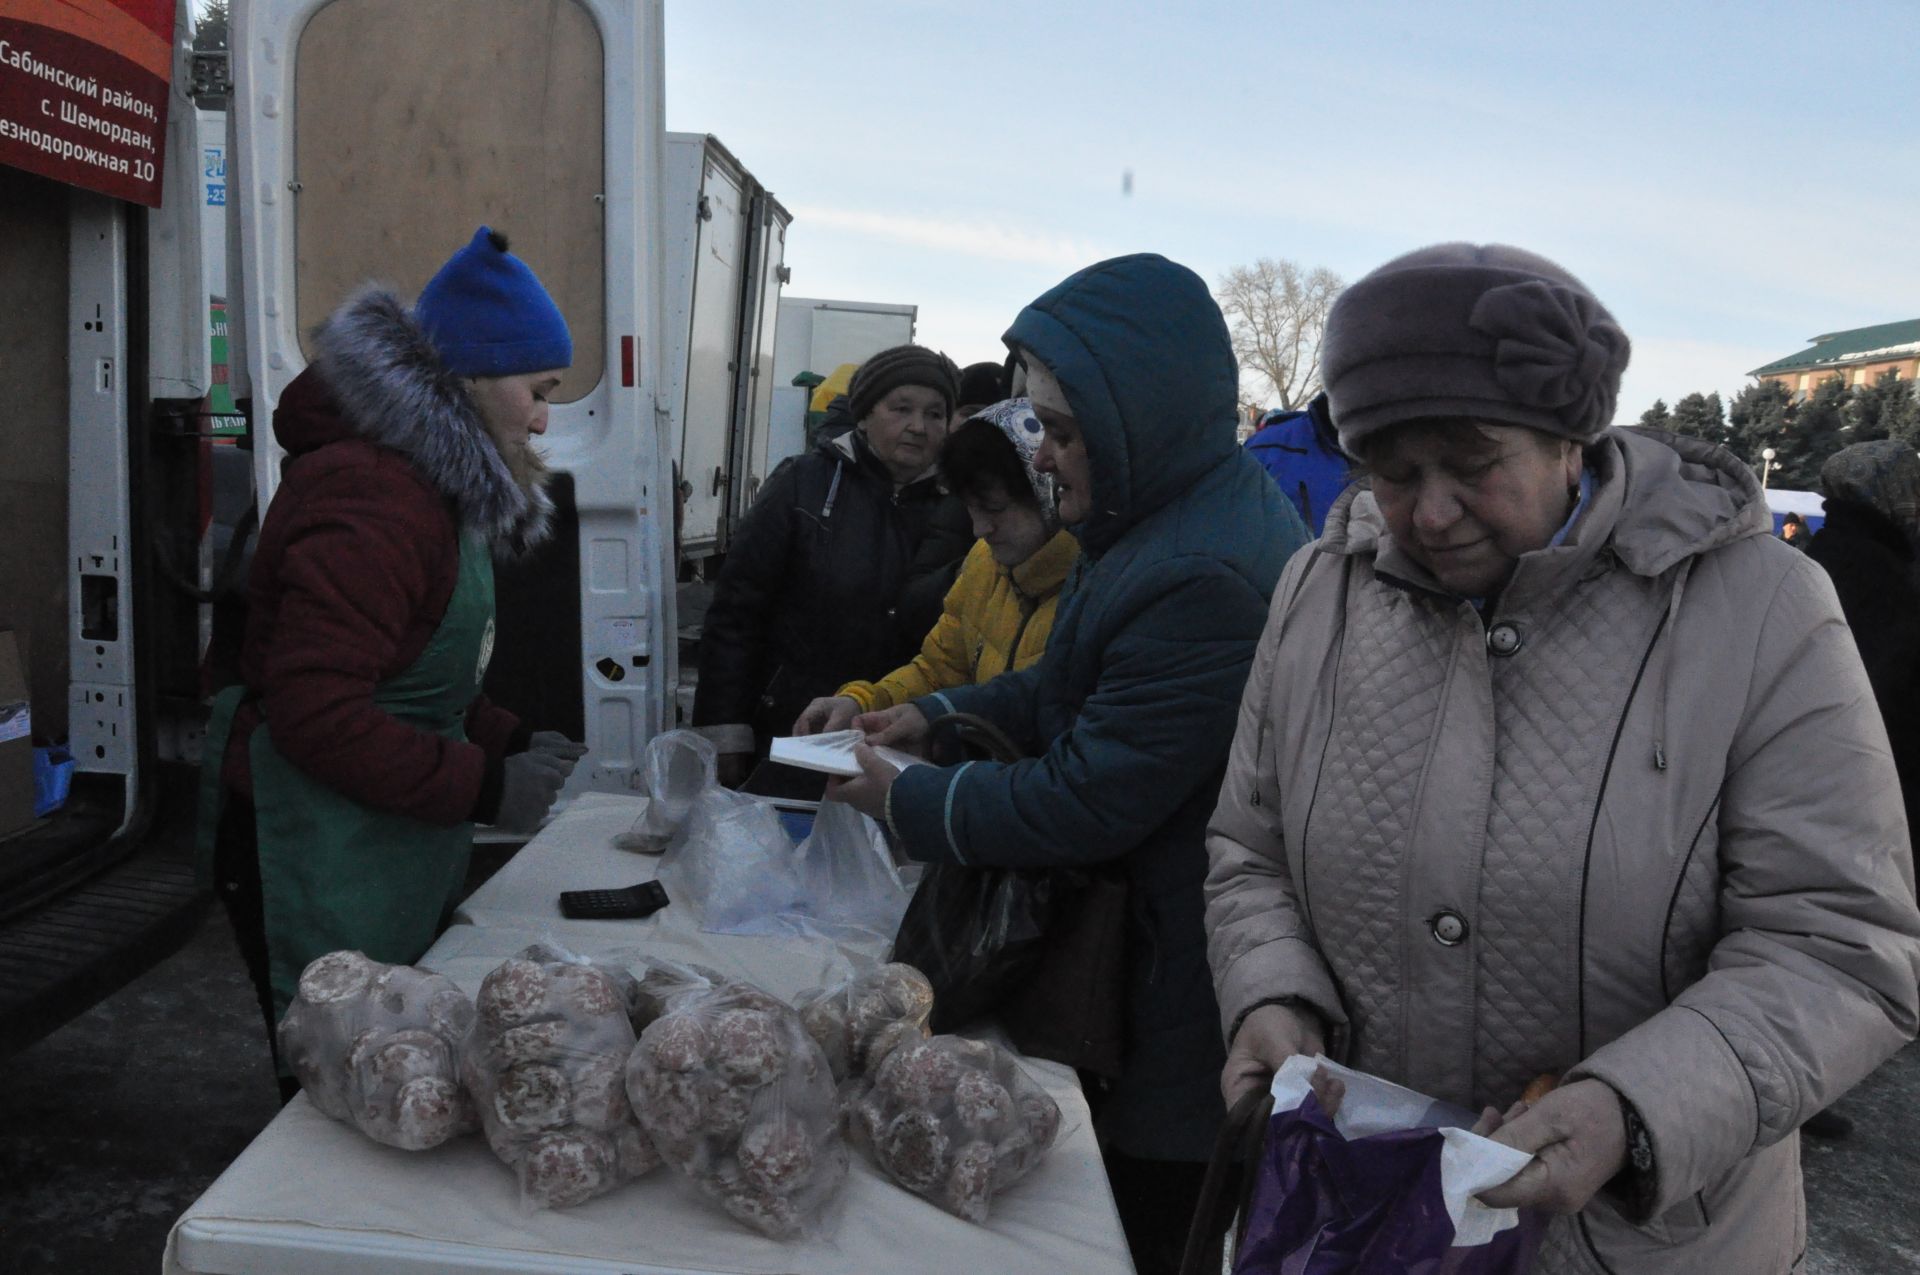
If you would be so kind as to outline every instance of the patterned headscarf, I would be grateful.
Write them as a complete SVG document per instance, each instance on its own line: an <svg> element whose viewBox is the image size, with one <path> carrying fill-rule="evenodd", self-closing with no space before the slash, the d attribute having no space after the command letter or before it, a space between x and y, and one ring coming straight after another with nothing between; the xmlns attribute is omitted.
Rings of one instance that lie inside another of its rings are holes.
<svg viewBox="0 0 1920 1275"><path fill-rule="evenodd" d="M1051 476L1035 469L1035 454L1044 435L1043 427L1035 413L1032 400L1024 397L1008 399L977 411L969 420L984 420L996 425L1012 443L1026 472L1046 524L1050 529L1058 525L1057 498Z"/></svg>
<svg viewBox="0 0 1920 1275"><path fill-rule="evenodd" d="M1821 468L1821 486L1826 497L1866 506L1893 522L1912 541L1920 541L1920 456L1910 444L1890 439L1857 444L1846 447L1829 458Z"/></svg>

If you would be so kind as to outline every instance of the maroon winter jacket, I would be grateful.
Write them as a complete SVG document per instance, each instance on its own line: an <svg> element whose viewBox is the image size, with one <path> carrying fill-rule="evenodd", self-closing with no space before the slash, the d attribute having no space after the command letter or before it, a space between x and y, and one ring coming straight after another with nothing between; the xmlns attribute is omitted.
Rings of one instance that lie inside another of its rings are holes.
<svg viewBox="0 0 1920 1275"><path fill-rule="evenodd" d="M507 473L480 427L465 399L440 372L396 301L378 294L357 299L330 323L331 346L281 394L272 425L289 461L262 525L249 581L249 609L240 664L248 694L235 723L222 776L235 791L251 796L247 740L263 717L280 752L296 767L356 802L441 825L491 819L498 810L502 758L526 747L527 732L514 715L479 696L468 712L466 744L406 724L373 705L374 690L417 660L442 620L458 578L459 527L525 533L529 517L544 521L544 502L497 487Z"/></svg>

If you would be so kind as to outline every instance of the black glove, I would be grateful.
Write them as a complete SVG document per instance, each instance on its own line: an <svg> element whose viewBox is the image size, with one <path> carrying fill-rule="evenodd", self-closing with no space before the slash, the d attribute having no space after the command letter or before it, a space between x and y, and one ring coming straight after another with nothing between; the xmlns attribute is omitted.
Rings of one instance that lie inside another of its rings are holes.
<svg viewBox="0 0 1920 1275"><path fill-rule="evenodd" d="M573 767L573 763L535 749L504 758L501 797L493 825L503 830L525 833L534 832L564 785Z"/></svg>

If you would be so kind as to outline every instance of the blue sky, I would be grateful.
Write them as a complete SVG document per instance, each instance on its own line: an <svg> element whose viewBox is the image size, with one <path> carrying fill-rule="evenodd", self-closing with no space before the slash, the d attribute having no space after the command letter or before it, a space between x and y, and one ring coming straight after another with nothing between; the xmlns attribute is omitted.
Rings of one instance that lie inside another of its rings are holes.
<svg viewBox="0 0 1920 1275"><path fill-rule="evenodd" d="M1813 334L1920 316L1920 134L1913 117L1920 58L1920 9L1909 3L1295 3L948 3L941 0L667 0L667 127L715 133L796 214L787 249L791 294L918 304L921 339L963 362L1002 355L998 337L1020 306L1079 266L1126 251L1157 250L1209 278L1265 255L1330 267L1349 281L1404 250L1445 239L1511 242L1553 257L1585 279L1635 342L1619 409L1625 424L1656 398L1741 387L1748 369L1800 348Z"/></svg>

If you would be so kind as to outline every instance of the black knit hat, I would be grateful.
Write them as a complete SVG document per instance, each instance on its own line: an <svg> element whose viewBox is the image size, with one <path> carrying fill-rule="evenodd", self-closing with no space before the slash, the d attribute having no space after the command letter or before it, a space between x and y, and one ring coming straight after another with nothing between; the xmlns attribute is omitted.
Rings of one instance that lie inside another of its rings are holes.
<svg viewBox="0 0 1920 1275"><path fill-rule="evenodd" d="M1009 397L1006 372L1002 364L994 362L978 362L962 369L959 378L956 403L981 406L998 403Z"/></svg>
<svg viewBox="0 0 1920 1275"><path fill-rule="evenodd" d="M955 405L958 386L958 368L945 355L914 344L906 344L880 351L864 362L853 376L848 391L853 418L857 422L865 419L883 398L895 388L905 385L923 386L940 393L950 414Z"/></svg>

